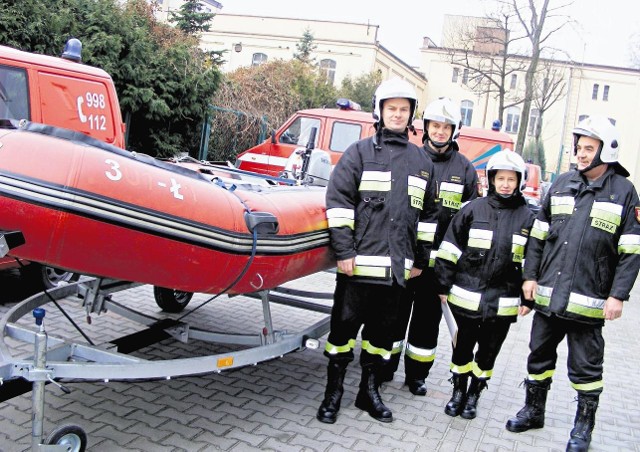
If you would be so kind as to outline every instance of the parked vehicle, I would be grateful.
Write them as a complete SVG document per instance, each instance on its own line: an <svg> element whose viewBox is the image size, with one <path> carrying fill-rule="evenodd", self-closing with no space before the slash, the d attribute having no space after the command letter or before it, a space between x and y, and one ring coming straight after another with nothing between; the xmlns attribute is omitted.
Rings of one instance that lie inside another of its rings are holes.
<svg viewBox="0 0 640 452"><path fill-rule="evenodd" d="M31 53L0 45L0 120L30 121L77 131L107 143L123 148L125 144L125 131L115 87L110 76L103 70L82 64L80 52L81 46L79 40L71 39L64 48L63 57L59 58ZM0 270L19 268L22 275L47 288L54 288L63 281L68 282L78 278L73 273L27 261L18 261L10 256L0 257ZM43 162L33 161L34 166Z"/></svg>
<svg viewBox="0 0 640 452"><path fill-rule="evenodd" d="M342 154L351 143L374 134L375 130L373 126L374 120L371 114L360 110L358 105L355 109L353 103L345 99L338 99L337 108L307 109L296 112L279 128L271 132L270 138L238 155L234 166L240 169L275 176L287 175L284 171L292 155L307 145L313 129L316 129L315 148L328 152L332 165L335 165ZM504 132L472 127L462 126L458 140L460 152L466 156L477 169L479 181L484 189L488 187L485 171L486 164L492 155L505 148L513 149L514 143L510 135ZM539 202L540 196L540 166L528 164L534 177L527 181L526 198L533 198ZM423 124L422 120L415 120L413 124L415 130L409 134L410 140L422 147ZM529 205L534 206L535 201L531 201Z"/></svg>

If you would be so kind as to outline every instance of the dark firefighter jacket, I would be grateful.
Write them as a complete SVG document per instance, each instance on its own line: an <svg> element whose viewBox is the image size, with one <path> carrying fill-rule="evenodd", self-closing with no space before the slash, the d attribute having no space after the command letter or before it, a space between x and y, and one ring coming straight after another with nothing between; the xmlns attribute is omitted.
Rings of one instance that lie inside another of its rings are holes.
<svg viewBox="0 0 640 452"><path fill-rule="evenodd" d="M564 318L595 324L603 324L603 310L606 299L610 296L627 301L640 267L640 206L637 193L633 184L610 167L603 176L589 186L578 170L562 174L551 187L532 229L530 244L527 252L524 273L525 279L537 281L538 285L535 297L535 310L547 314L552 313Z"/></svg>
<svg viewBox="0 0 640 452"><path fill-rule="evenodd" d="M350 145L332 172L327 191L327 214L332 248L338 261L355 257L354 280L391 285L394 277L400 285L404 286L411 267L422 268L428 265L428 259L435 231L435 187L431 182L433 171L433 164L424 151L408 141L408 134L395 134L383 129L382 133Z"/></svg>
<svg viewBox="0 0 640 452"><path fill-rule="evenodd" d="M435 255L443 239L452 218L460 209L462 204L478 197L478 180L477 173L474 167L464 155L460 154L458 144L454 142L444 153L435 152L425 143L423 147L434 163L434 171L433 178L436 189L436 197L435 201L438 209L438 215L437 226L429 266L433 267L435 263Z"/></svg>
<svg viewBox="0 0 640 452"><path fill-rule="evenodd" d="M439 293L448 294L448 302L452 310L466 317L485 320L498 317L516 321L519 306L521 301L522 267L528 236L535 217L521 195L507 199L501 198L492 189L487 197L477 199L464 206L453 218L437 254L435 272L442 287Z"/></svg>

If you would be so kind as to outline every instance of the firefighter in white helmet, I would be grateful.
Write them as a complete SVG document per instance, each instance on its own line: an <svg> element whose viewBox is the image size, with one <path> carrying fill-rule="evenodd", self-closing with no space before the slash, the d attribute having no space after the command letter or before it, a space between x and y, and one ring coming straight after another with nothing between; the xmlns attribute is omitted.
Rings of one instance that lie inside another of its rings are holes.
<svg viewBox="0 0 640 452"><path fill-rule="evenodd" d="M424 132L423 138L424 150L434 164L434 180L437 192L436 204L438 209L438 216L429 268L408 284L407 297L403 300L395 333L394 347L390 366L383 380L391 381L404 349L405 383L412 394L422 396L427 394L426 379L434 363L442 313L441 303L434 282L436 278L433 269L435 253L442 240L452 218L465 202L474 199L478 196L478 180L476 170L467 158L459 152L457 140L460 134L461 124L460 105L447 98L441 98L432 102L425 108L423 116Z"/></svg>
<svg viewBox="0 0 640 452"><path fill-rule="evenodd" d="M392 330L407 280L420 274L427 265L433 237L426 224L435 220L434 187L431 182L433 163L419 147L409 142L408 134L417 106L416 92L409 83L397 78L380 83L373 101L373 114L376 121L376 135L351 144L334 168L327 190L327 214L331 243L338 265L337 280L331 317L331 327L324 353L329 359L327 384L324 399L317 413L317 419L326 423L335 423L343 392L343 383L347 366L354 358L354 348L359 330L363 325L361 358L362 376L355 404L375 419L384 422L392 422L392 412L384 404L379 394L380 374L390 359L392 344Z"/></svg>
<svg viewBox="0 0 640 452"><path fill-rule="evenodd" d="M488 196L471 201L454 216L437 253L435 272L438 278L440 298L449 305L458 325L457 342L452 354L450 369L453 394L445 409L446 414L471 419L475 418L479 398L491 377L496 359L512 323L516 321L518 314L526 315L530 309L521 306L522 265L529 233L535 217L528 207L522 192L526 183L526 166L522 157L507 148L491 157L486 168L489 185Z"/></svg>
<svg viewBox="0 0 640 452"><path fill-rule="evenodd" d="M636 189L627 178L629 174L619 162L620 141L617 130L607 117L591 116L581 121L573 130L577 169L559 176L551 186L532 229L524 270L523 297L534 301L535 314L532 326L527 369L525 406L505 424L508 431L519 432L544 427L546 398L556 368L557 346L566 336L568 348L568 377L578 396L577 413L566 451L586 451L590 443L603 382L604 341L601 332L605 321L615 320L622 315L624 301L628 300L640 267L640 205Z"/></svg>

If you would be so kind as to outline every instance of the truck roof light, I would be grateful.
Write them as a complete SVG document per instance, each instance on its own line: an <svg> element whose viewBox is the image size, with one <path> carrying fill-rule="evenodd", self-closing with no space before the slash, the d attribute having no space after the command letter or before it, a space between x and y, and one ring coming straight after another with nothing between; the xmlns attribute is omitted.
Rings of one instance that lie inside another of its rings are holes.
<svg viewBox="0 0 640 452"><path fill-rule="evenodd" d="M336 101L336 105L339 109L344 110L354 110L359 111L361 110L361 106L357 103L346 98L340 98Z"/></svg>
<svg viewBox="0 0 640 452"><path fill-rule="evenodd" d="M81 55L82 49L82 45L81 41L75 38L70 38L65 44L61 58L80 63L82 59Z"/></svg>

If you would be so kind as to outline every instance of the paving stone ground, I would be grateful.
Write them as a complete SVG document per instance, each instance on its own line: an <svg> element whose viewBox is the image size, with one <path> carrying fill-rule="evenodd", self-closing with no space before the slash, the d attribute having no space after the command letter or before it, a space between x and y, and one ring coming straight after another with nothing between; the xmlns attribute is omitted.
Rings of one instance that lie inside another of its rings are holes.
<svg viewBox="0 0 640 452"><path fill-rule="evenodd" d="M45 431L66 424L80 425L88 434L90 451L287 451L564 451L576 408L575 395L566 376L566 345L559 347L558 368L548 401L545 428L514 435L504 429L505 421L522 407L525 391L520 385L525 376L531 315L514 324L497 362L489 388L481 395L478 418L470 421L445 415L443 410L451 391L448 368L451 348L447 330L442 323L436 363L428 380L429 392L425 398L411 395L403 384L403 367L382 390L383 399L394 412L394 423L381 424L353 406L361 369L353 363L348 371L342 407L337 424L329 425L318 422L314 417L323 395L327 360L321 354L327 336L321 337L319 349L298 350L281 358L223 372L152 381L65 381L72 393L65 394L51 384L46 386ZM606 324L605 391L601 399L591 451L640 451L640 385L636 376L640 363L640 283L619 320ZM254 333L263 330L261 301L243 296L231 298L222 297L199 309L192 319L194 326L222 332ZM0 452L29 451L32 415L30 393L0 403ZM91 325L86 324L84 312L72 301L60 303L97 344L140 330L137 324L110 313L94 317ZM211 345L198 341L183 343L167 340L135 353L144 359L172 359L220 353L235 349L230 346ZM298 331L323 318L324 314L273 304L272 311L276 330ZM142 286L114 294L115 300L160 318L166 317L155 304L150 286ZM30 292L14 274L0 275L0 316ZM53 306L47 306L48 333L82 342L82 338ZM324 292L333 290L333 274L321 273L287 284L294 288ZM32 353L31 346L8 338L7 342L18 357ZM210 297L198 294L187 308L191 308ZM26 317L20 322L28 326L34 322Z"/></svg>

